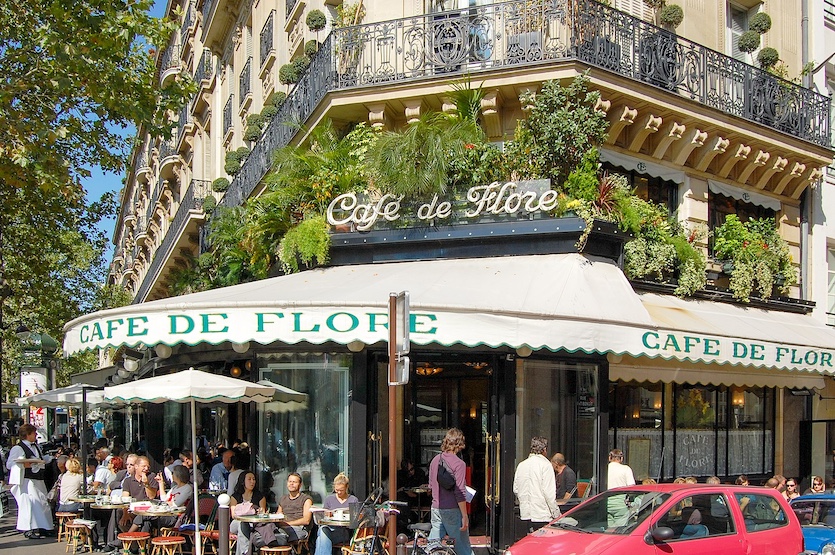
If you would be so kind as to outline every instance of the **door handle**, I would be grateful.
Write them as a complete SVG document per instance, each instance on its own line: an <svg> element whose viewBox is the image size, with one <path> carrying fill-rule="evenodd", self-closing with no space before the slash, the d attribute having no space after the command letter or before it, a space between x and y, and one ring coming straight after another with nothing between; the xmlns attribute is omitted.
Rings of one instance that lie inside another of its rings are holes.
<svg viewBox="0 0 835 555"><path fill-rule="evenodd" d="M501 441L500 432L497 432L493 442L495 449L495 466L494 491L493 497L495 505L499 505L500 501L501 462L500 449Z"/></svg>
<svg viewBox="0 0 835 555"><path fill-rule="evenodd" d="M492 452L491 448L493 441L493 437L489 434L487 434L485 440L485 484L484 488L485 496L485 503L490 503L493 499L491 483L492 479L490 471Z"/></svg>

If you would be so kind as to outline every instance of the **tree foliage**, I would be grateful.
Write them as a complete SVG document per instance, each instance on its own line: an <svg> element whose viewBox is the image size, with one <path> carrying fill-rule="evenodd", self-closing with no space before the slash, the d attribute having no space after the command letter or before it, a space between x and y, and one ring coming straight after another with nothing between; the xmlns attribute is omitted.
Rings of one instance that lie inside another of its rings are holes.
<svg viewBox="0 0 835 555"><path fill-rule="evenodd" d="M13 295L3 301L4 338L3 361L5 386L14 381L4 369L17 367L14 330L17 321L62 341L62 324L86 312L120 301L100 288L106 274L102 253L108 238L96 227L101 218L115 214L116 203L111 193L90 203L81 184L95 166L112 173L121 170L133 144L124 137L129 127L141 127L156 135L170 134L169 113L175 113L195 88L187 79L173 80L161 89L155 71L155 52L165 45L176 24L155 19L148 14L153 0L78 0L71 2L55 0L6 0L0 4L0 207L0 282L5 281ZM77 359L70 359L64 367L72 369Z"/></svg>

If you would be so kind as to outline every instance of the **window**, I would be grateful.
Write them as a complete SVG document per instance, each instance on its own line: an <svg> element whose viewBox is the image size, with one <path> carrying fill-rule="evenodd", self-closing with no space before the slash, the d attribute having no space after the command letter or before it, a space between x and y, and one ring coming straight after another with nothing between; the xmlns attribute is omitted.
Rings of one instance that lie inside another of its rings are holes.
<svg viewBox="0 0 835 555"><path fill-rule="evenodd" d="M753 493L736 493L735 496L743 515L745 522L746 530L752 532L771 529L788 525L786 515L778 501L772 495Z"/></svg>
<svg viewBox="0 0 835 555"><path fill-rule="evenodd" d="M827 248L828 275L827 313L827 325L835 325L835 248Z"/></svg>
<svg viewBox="0 0 835 555"><path fill-rule="evenodd" d="M604 163L603 166L604 171L625 176L630 186L634 189L635 195L644 200L654 202L660 205L665 206L670 214L674 213L677 209L678 205L678 186L675 182L664 180L660 178L622 169L608 163Z"/></svg>
<svg viewBox="0 0 835 555"><path fill-rule="evenodd" d="M775 219L775 226L777 225L776 220L777 213L773 210L753 203L735 199L722 194L709 191L709 219L711 231L722 225L725 221L728 215L735 214L742 223L752 219L770 218ZM710 249L712 254L713 242L711 237L710 244Z"/></svg>
<svg viewBox="0 0 835 555"><path fill-rule="evenodd" d="M687 497L678 502L661 520L658 524L674 529L674 540L688 540L734 532L733 519L729 517L728 500L724 495L710 494L701 494Z"/></svg>

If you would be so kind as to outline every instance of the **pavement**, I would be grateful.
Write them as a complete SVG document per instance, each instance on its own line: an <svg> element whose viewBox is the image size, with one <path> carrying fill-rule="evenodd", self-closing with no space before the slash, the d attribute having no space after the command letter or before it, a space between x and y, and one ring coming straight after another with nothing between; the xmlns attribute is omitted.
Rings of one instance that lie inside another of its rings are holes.
<svg viewBox="0 0 835 555"><path fill-rule="evenodd" d="M24 537L16 528L17 510L15 500L8 491L7 486L2 486L3 508L3 514L0 518L0 552L7 552L16 555L68 555L65 551L66 546L65 542L58 542L55 536L31 540ZM8 497L8 503L5 502Z"/></svg>

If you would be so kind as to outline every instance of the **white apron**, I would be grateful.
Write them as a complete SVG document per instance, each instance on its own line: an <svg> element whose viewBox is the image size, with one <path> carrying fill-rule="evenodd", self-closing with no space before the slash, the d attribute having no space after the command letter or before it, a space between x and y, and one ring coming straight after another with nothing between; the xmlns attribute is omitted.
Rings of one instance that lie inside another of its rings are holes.
<svg viewBox="0 0 835 555"><path fill-rule="evenodd" d="M21 531L40 529L53 530L52 514L47 499L47 493L44 482L40 480L32 480L24 478L21 484L11 485L11 492L17 502L18 511L16 528Z"/></svg>

